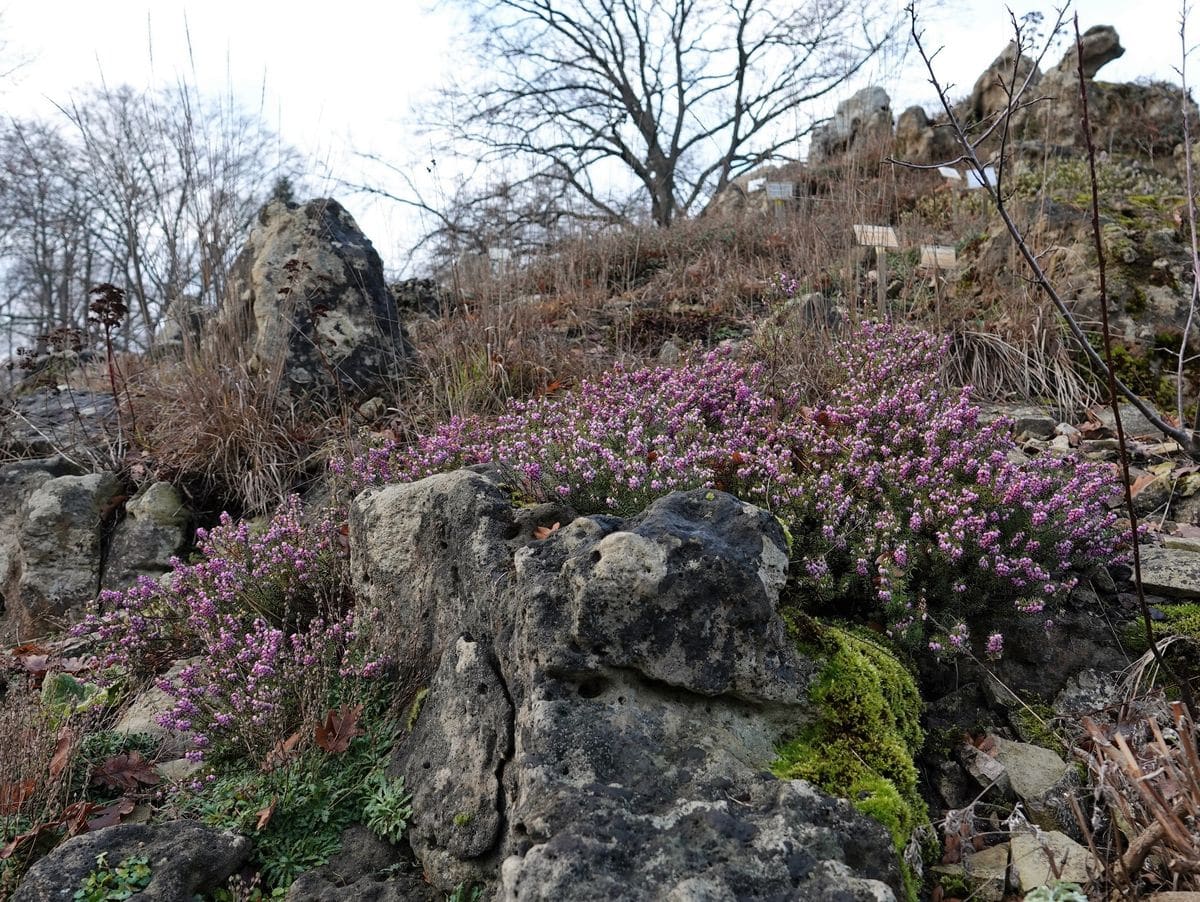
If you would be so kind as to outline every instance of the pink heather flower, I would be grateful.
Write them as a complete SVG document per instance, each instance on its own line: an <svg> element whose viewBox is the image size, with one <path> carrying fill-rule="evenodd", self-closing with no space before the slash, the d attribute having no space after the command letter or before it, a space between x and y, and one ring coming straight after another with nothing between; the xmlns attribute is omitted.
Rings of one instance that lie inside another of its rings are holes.
<svg viewBox="0 0 1200 902"><path fill-rule="evenodd" d="M968 389L947 390L940 369L949 343L926 333L888 324L866 324L833 352L843 379L814 410L800 404L798 391L773 385L762 367L720 350L678 367L617 368L596 381L584 381L577 391L513 402L498 418L458 417L409 445L386 444L340 464L358 485L411 480L469 464L493 463L508 470L517 489L532 499L561 498L582 513L633 514L669 490L722 488L780 515L793 530L800 583L820 598L837 585L858 599L872 594L891 631L919 643L924 637L924 614L913 624L903 599L921 596L938 619L966 618L1003 599L1014 602L1018 613L1034 615L1074 586L1072 569L1115 552L1115 515L1107 507L1117 488L1107 467L1070 457L1014 461L1010 422L983 423ZM954 650L965 643L965 627L944 640ZM1028 597L1035 588L1044 596L1039 602Z"/></svg>
<svg viewBox="0 0 1200 902"><path fill-rule="evenodd" d="M993 633L988 637L986 645L986 653L989 658L993 659L997 659L1001 657L1003 650L1003 636L999 633Z"/></svg>

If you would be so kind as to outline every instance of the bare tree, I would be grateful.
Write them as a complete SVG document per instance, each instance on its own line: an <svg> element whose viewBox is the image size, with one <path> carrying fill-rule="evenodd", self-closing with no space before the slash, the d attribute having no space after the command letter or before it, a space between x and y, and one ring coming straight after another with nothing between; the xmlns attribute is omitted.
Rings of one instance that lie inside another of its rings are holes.
<svg viewBox="0 0 1200 902"><path fill-rule="evenodd" d="M8 326L0 353L10 352L16 344L31 346L37 336L58 327L86 329L89 291L98 282L109 282L125 290L134 311L118 339L123 348L146 347L170 302L187 299L188 303L215 306L225 291L225 277L252 224L254 216L276 182L299 176L298 158L257 119L224 100L201 98L187 85L153 91L102 87L79 94L74 102L61 108L62 121L16 120L0 123L0 319Z"/></svg>
<svg viewBox="0 0 1200 902"><path fill-rule="evenodd" d="M896 37L900 21L886 0L801 0L792 3L767 0L447 0L469 13L470 31L483 72L479 80L447 91L435 114L442 124L461 110L461 132L483 162L523 160L538 178L558 182L575 201L615 222L630 223L629 192L620 189L631 180L652 222L665 227L723 188L733 178L774 157L817 124L805 108L842 86Z"/></svg>

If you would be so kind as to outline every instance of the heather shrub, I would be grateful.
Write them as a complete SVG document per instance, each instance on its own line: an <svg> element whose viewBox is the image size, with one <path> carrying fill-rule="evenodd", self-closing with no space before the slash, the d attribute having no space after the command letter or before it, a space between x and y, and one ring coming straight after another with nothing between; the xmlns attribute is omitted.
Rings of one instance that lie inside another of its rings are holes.
<svg viewBox="0 0 1200 902"><path fill-rule="evenodd" d="M198 553L193 563L175 560L172 572L160 581L143 579L126 591L100 593L99 610L74 629L77 635L91 634L100 647L99 664L112 680L140 681L157 675L169 662L184 659L184 665L156 682L175 701L174 708L161 719L164 726L191 734L197 758L208 748L261 759L277 741L307 720L317 720L338 695L352 694L344 681L376 675L380 664L355 661L358 635L343 596L344 568L334 524L328 520L310 523L302 519L299 500L293 496L258 533L245 521L235 523L226 514L212 531L198 531Z"/></svg>
<svg viewBox="0 0 1200 902"><path fill-rule="evenodd" d="M844 379L819 406L803 406L798 395L773 389L761 367L719 350L682 366L616 370L569 393L513 403L499 418L456 418L412 444L388 443L333 466L361 484L412 480L459 466L491 462L509 471L514 488L529 500L557 497L584 513L632 513L671 490L704 487L727 490L777 513L794 537L795 584L806 601L828 612L883 622L892 638L939 653L968 650L971 642L966 618L1002 604L1019 614L1043 617L1046 605L1075 584L1074 570L1112 555L1117 540L1107 503L1117 490L1110 468L1067 457L1016 460L1008 422L983 423L968 389L945 390L938 379L946 343L916 329L867 324L833 350ZM1002 652L1003 636L992 632L980 650L995 656Z"/></svg>

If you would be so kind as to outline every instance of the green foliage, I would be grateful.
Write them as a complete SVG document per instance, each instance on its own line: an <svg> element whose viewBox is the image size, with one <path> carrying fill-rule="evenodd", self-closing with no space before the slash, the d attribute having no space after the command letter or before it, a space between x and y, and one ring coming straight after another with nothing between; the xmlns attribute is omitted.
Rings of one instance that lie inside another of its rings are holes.
<svg viewBox="0 0 1200 902"><path fill-rule="evenodd" d="M61 722L76 714L106 706L110 701L108 691L94 684L81 681L66 673L50 673L45 676L42 688L41 703L51 714L56 722Z"/></svg>
<svg viewBox="0 0 1200 902"><path fill-rule="evenodd" d="M107 853L101 853L96 859L96 869L89 873L72 897L75 902L110 902L110 900L125 900L140 892L148 886L151 880L151 871L147 856L134 856L125 858L113 868L107 864Z"/></svg>
<svg viewBox="0 0 1200 902"><path fill-rule="evenodd" d="M404 777L390 777L383 771L377 769L371 773L368 779L369 794L363 809L363 818L366 826L381 838L395 844L401 839L412 815L411 794L405 791Z"/></svg>
<svg viewBox="0 0 1200 902"><path fill-rule="evenodd" d="M1036 888L1025 895L1025 902L1087 902L1088 896L1077 883L1060 881L1051 886L1044 886Z"/></svg>
<svg viewBox="0 0 1200 902"><path fill-rule="evenodd" d="M378 720L363 734L352 739L346 752L335 756L311 746L273 769L264 772L253 766L236 768L215 777L181 803L182 812L218 828L235 830L255 838L252 863L259 867L267 889L286 888L300 873L324 865L340 846L342 832L352 823L369 821L368 807L380 787L384 787L381 799L374 801L379 824L395 833L406 803L384 774L391 748L394 724Z"/></svg>
<svg viewBox="0 0 1200 902"><path fill-rule="evenodd" d="M920 724L921 701L913 677L878 639L837 627L819 624L805 617L791 623L803 649L826 662L809 696L820 712L818 720L777 750L778 757L771 770L782 778L808 780L830 794L847 799L861 812L881 823L888 831L899 854L903 853L917 827L928 821L927 809L917 789L917 772L912 758L924 742ZM906 871L906 884L911 898L916 899L915 878Z"/></svg>
<svg viewBox="0 0 1200 902"><path fill-rule="evenodd" d="M446 902L478 902L483 898L484 886L476 884L460 883L456 887L452 893L446 896Z"/></svg>

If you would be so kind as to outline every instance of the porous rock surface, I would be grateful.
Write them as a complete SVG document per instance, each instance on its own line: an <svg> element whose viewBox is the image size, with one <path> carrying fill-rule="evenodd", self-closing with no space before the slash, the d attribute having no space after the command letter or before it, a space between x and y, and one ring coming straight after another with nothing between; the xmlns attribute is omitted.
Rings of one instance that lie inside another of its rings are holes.
<svg viewBox="0 0 1200 902"><path fill-rule="evenodd" d="M461 471L362 494L351 510L352 566L358 597L398 628L397 658L426 662L429 691L410 736L396 751L392 765L414 795L409 841L430 882L446 891L473 880L487 884L487 898L507 900L893 899L901 884L896 859L883 828L801 781L778 780L768 772L776 744L813 717L806 695L816 666L797 654L775 609L787 566L786 540L776 519L719 491L670 494L630 520L596 516L570 520L560 507L514 509L509 492L485 472ZM564 523L544 539L535 540L533 530Z"/></svg>
<svg viewBox="0 0 1200 902"><path fill-rule="evenodd" d="M257 225L234 264L229 294L216 328L249 345L251 363L262 369L281 366L283 383L293 394L336 394L360 401L382 391L405 369L412 354L398 317L395 301L385 281L381 259L349 213L336 200L325 198L298 205L275 200L262 208Z"/></svg>
<svg viewBox="0 0 1200 902"><path fill-rule="evenodd" d="M111 512L122 485L114 474L56 475L56 466L24 461L6 468L0 475L0 484L6 484L20 500L10 519L14 529L0 542L6 550L0 551L0 586L6 615L12 618L21 636L35 636L73 617L94 598L99 588L104 520Z"/></svg>
<svg viewBox="0 0 1200 902"><path fill-rule="evenodd" d="M141 902L192 902L197 893L219 888L246 863L252 843L244 837L208 828L194 821L182 820L153 825L122 824L79 835L61 844L32 866L13 895L12 902L60 902L71 899L86 877L97 869L97 857L104 854L109 867L116 867L124 858L146 856L151 874L151 882L135 896Z"/></svg>

